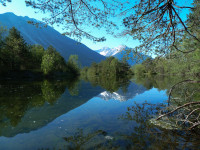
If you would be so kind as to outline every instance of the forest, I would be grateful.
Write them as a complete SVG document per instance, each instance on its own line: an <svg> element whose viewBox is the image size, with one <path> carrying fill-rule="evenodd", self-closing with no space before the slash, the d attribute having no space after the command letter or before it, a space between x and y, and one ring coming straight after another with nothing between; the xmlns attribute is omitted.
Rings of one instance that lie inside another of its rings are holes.
<svg viewBox="0 0 200 150"><path fill-rule="evenodd" d="M50 46L45 50L43 46L39 45L33 45L27 44L23 38L18 30L14 27L10 29L9 30L8 35L6 35L6 31L5 27L1 27L0 38L1 36L0 43L0 75L5 76L9 76L11 73L16 75L22 73L20 74L24 74L27 71L33 75L52 76L57 74L60 73L60 74L64 73L72 76L78 76L79 74L79 69L76 62L77 60L78 59L76 55L71 55L69 58L67 63L62 56L58 53L54 47Z"/></svg>
<svg viewBox="0 0 200 150"><path fill-rule="evenodd" d="M124 87L129 83L130 75L131 75L130 66L129 67L128 63L119 61L117 58L110 56L112 57L107 57L106 60L102 61L99 63L94 63L89 67L85 67L81 69L80 77L84 80L93 83L91 84L95 86L99 85L108 91L113 92L117 91L121 86L123 83Z"/></svg>
<svg viewBox="0 0 200 150"><path fill-rule="evenodd" d="M172 44L173 44L169 52L167 52L164 56L162 55L158 55L153 59L149 58L147 59L141 64L136 65L132 67L133 72L136 74L150 74L171 75L181 75L191 77L199 77L200 69L200 40L199 42L200 36L200 31L199 27L200 19L198 16L200 15L200 5L199 1L194 1L193 6L194 6L191 10L190 14L187 17L186 26L188 27L186 32L180 33L177 32L176 39L173 39ZM174 38L175 37L174 32L172 32L170 37ZM177 30L179 30L179 28L177 25Z"/></svg>

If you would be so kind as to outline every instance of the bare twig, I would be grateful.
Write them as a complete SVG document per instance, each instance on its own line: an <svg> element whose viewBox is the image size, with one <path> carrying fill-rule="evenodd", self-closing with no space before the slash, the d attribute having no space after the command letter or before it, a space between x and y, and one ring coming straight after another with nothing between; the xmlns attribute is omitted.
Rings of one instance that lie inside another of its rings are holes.
<svg viewBox="0 0 200 150"><path fill-rule="evenodd" d="M200 125L200 122L196 122L198 123L193 123L195 124L188 129L189 130L191 130L196 127Z"/></svg>

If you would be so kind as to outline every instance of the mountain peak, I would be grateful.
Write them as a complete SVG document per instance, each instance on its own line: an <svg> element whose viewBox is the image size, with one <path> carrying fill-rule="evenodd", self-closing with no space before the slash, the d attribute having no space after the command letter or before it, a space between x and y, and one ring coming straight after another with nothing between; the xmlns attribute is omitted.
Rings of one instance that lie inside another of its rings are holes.
<svg viewBox="0 0 200 150"><path fill-rule="evenodd" d="M114 48L104 47L102 49L98 50L95 51L97 52L104 56L109 57L109 56L113 56L122 51L123 50L129 48L125 45L120 45Z"/></svg>
<svg viewBox="0 0 200 150"><path fill-rule="evenodd" d="M121 60L125 60L123 59L127 57L127 54L125 50L132 49L130 48L125 45L120 45L114 48L105 47L101 49L96 51L97 52L104 56L109 57L109 56L113 56L118 59ZM128 64L131 65L135 65L136 63L140 63L148 57L150 56L144 55L141 53L138 54L142 57L136 56L132 59L127 60ZM133 57L133 52L132 52L130 53L129 53L128 57ZM142 58L144 59L141 59Z"/></svg>
<svg viewBox="0 0 200 150"><path fill-rule="evenodd" d="M122 50L128 48L126 45L120 45L116 47L115 48L115 49Z"/></svg>

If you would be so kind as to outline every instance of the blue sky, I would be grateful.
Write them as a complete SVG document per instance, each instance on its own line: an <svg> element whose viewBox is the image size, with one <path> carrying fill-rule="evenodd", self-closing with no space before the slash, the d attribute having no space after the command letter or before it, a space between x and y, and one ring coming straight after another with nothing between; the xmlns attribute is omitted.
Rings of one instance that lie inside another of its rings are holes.
<svg viewBox="0 0 200 150"><path fill-rule="evenodd" d="M81 42L86 45L90 48L94 50L100 49L103 47L116 47L120 45L126 45L129 47L134 47L139 43L136 41L132 40L132 38L130 37L116 38L111 35L107 34L106 35L106 31L102 29L100 30L95 29L91 31L93 35L101 37L102 36L106 37L107 40L104 42L99 42L95 43L92 41L87 39L83 39ZM7 3L7 6L5 7L1 5L0 6L0 14L7 12L12 12L17 15L20 16L27 16L31 18L34 18L41 21L43 17L47 16L46 15L42 13L38 13L36 14L34 9L30 8L31 7L26 7L25 2L25 0L12 0L12 3ZM121 24L122 20L122 18L120 18L116 17L115 22L119 24ZM190 4L192 0L181 0L183 3ZM55 29L62 33L63 29L62 31L61 27L54 26ZM184 12L183 15L184 15L189 12Z"/></svg>

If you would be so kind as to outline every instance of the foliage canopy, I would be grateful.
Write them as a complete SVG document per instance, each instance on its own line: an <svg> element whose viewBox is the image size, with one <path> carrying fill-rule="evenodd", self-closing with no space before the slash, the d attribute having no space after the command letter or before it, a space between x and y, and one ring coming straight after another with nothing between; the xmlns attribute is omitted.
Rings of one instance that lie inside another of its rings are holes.
<svg viewBox="0 0 200 150"><path fill-rule="evenodd" d="M86 25L87 26L94 27L99 29L103 27L105 27L109 30L106 31L111 31L109 27L117 26L111 21L109 16L115 15L114 14L114 10L118 7L119 7L121 3L120 1L118 2L113 0L109 1L103 0L92 0L88 1L84 0L61 0L57 1L51 0L26 0L26 5L31 7L37 10L47 14L48 17L44 18L43 19L44 22L48 24L56 24L63 25L64 29L64 33L63 34L68 36L77 37L77 39L82 39L82 37L85 37L94 41L97 42L106 41L105 37L97 37L91 34L89 31L85 30Z"/></svg>
<svg viewBox="0 0 200 150"><path fill-rule="evenodd" d="M182 37L186 34L193 38L194 41L200 42L200 38L197 38L196 34L190 30L190 25L186 22L188 21L192 23L195 21L193 19L187 20L179 14L185 9L196 11L200 8L195 4L200 3L196 0L194 0L194 7L188 6L179 6L179 5L184 5L184 1L182 4L177 0L141 0L132 7L124 11L123 14L131 14L123 20L124 25L127 27L127 31L124 31L124 34L129 34L135 39L139 40L141 44L136 48L136 52L138 50L144 52L150 52L159 55L163 55L163 56L168 54L174 50L178 50L177 44ZM192 24L195 26L199 26L199 24Z"/></svg>
<svg viewBox="0 0 200 150"><path fill-rule="evenodd" d="M181 11L188 10L194 12L199 13L199 0L193 0L193 6L186 4L177 0L145 0L135 1L135 3L126 1L114 0L107 1L105 0L92 0L88 1L84 0L61 0L57 1L51 0L25 0L27 6L31 7L41 12L46 13L47 17L42 20L48 24L55 24L62 25L64 30L64 35L76 37L80 39L84 37L88 38L94 41L104 41L106 37L96 37L84 28L87 26L98 28L106 28L108 32L113 33L113 28L115 32L116 23L115 25L110 19L117 16L120 14L124 18L122 22L127 29L121 33L124 35L130 35L135 39L139 40L141 44L135 48L135 52L141 52L152 53L158 55L164 56L168 55L171 51L182 51L179 45L183 36L190 37L199 44L200 40L194 29L199 29L199 16L190 15L187 20L181 15ZM0 2L4 5L12 0L2 0ZM186 52L195 51L192 49L188 49Z"/></svg>

